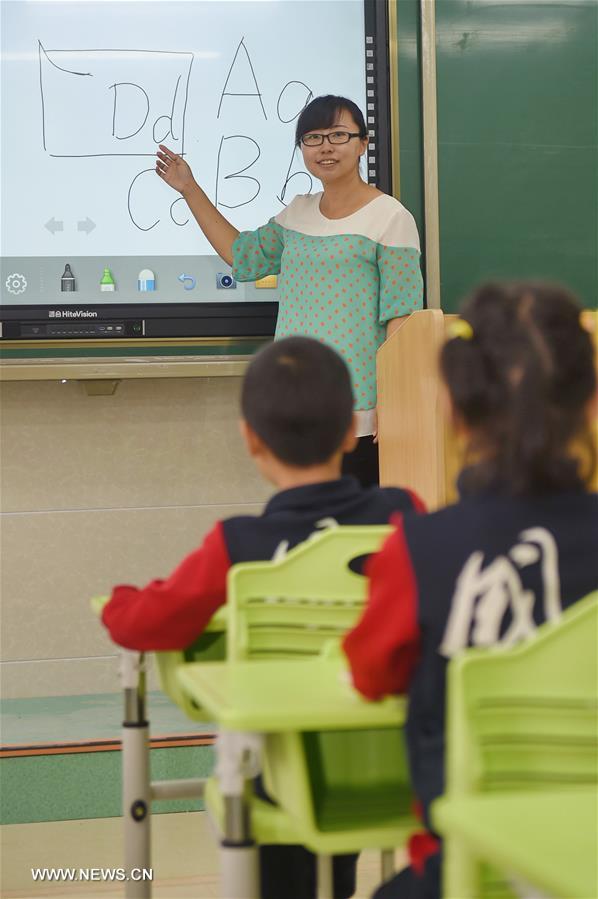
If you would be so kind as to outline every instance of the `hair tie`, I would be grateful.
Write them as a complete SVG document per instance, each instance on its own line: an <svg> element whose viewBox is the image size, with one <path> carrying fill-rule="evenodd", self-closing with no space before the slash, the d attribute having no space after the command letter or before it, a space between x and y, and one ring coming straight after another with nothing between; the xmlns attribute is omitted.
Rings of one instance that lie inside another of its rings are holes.
<svg viewBox="0 0 598 899"><path fill-rule="evenodd" d="M449 324L449 331L450 339L459 338L466 340L470 340L473 338L474 334L472 327L469 322L461 318L457 318Z"/></svg>
<svg viewBox="0 0 598 899"><path fill-rule="evenodd" d="M586 309L580 310L580 324L582 328L592 335L594 332L598 332L598 310Z"/></svg>

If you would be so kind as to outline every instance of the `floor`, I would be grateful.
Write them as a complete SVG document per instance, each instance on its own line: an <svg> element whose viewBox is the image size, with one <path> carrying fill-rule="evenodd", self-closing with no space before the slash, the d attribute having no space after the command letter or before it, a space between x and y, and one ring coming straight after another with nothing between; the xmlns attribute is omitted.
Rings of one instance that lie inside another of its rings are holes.
<svg viewBox="0 0 598 899"><path fill-rule="evenodd" d="M1 867L0 894L3 899L37 899L41 897L67 897L73 899L98 896L107 899L124 896L124 889L109 883L42 883L33 881L31 868L112 868L121 865L121 821L118 817L92 820L6 825L0 828L0 857ZM152 894L155 899L211 899L220 896L218 876L218 853L206 814L201 812L155 815L152 820L152 836L154 877ZM372 852L364 852L359 861L357 899L367 899L379 880L379 856ZM404 865L404 858L397 853L397 867Z"/></svg>

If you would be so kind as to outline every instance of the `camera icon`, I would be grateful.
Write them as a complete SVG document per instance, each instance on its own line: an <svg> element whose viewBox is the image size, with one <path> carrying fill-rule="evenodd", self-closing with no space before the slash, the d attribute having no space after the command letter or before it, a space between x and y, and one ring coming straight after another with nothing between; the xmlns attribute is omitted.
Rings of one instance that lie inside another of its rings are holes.
<svg viewBox="0 0 598 899"><path fill-rule="evenodd" d="M234 278L230 274L226 273L216 273L216 285L217 289L236 289L237 284Z"/></svg>

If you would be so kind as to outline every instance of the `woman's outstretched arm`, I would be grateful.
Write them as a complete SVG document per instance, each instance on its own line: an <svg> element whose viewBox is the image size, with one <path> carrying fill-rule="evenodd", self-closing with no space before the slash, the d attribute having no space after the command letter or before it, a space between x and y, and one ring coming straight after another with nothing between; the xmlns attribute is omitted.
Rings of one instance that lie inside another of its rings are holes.
<svg viewBox="0 0 598 899"><path fill-rule="evenodd" d="M221 214L195 180L191 169L185 160L165 146L161 144L157 153L156 172L167 184L181 193L203 233L221 258L231 266L233 261L232 246L239 234L238 230Z"/></svg>

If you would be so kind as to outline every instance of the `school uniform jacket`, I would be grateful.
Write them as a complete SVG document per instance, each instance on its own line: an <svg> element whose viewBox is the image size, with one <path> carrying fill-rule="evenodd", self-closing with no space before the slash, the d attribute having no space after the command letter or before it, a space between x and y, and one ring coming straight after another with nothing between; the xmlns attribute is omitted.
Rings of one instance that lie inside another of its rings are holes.
<svg viewBox="0 0 598 899"><path fill-rule="evenodd" d="M102 619L115 643L139 651L182 649L192 643L203 630L214 613L226 600L226 576L231 565L242 562L269 560L307 539L316 529L333 525L387 524L393 514L425 508L418 497L409 491L397 488L362 488L355 478L347 476L336 480L288 489L274 495L260 516L240 516L218 522L205 538L201 546L185 558L167 580L154 580L142 589L126 585L115 587L103 611Z"/></svg>
<svg viewBox="0 0 598 899"><path fill-rule="evenodd" d="M558 620L560 612L598 587L598 495L579 490L518 499L491 490L479 496L462 497L459 503L428 515L404 517L378 554L369 560L370 595L361 619L344 641L356 688L371 700L387 694L409 692L407 742L413 787L423 806L426 825L429 803L443 792L446 665L451 657L467 646L510 645L530 635L541 622Z"/></svg>

